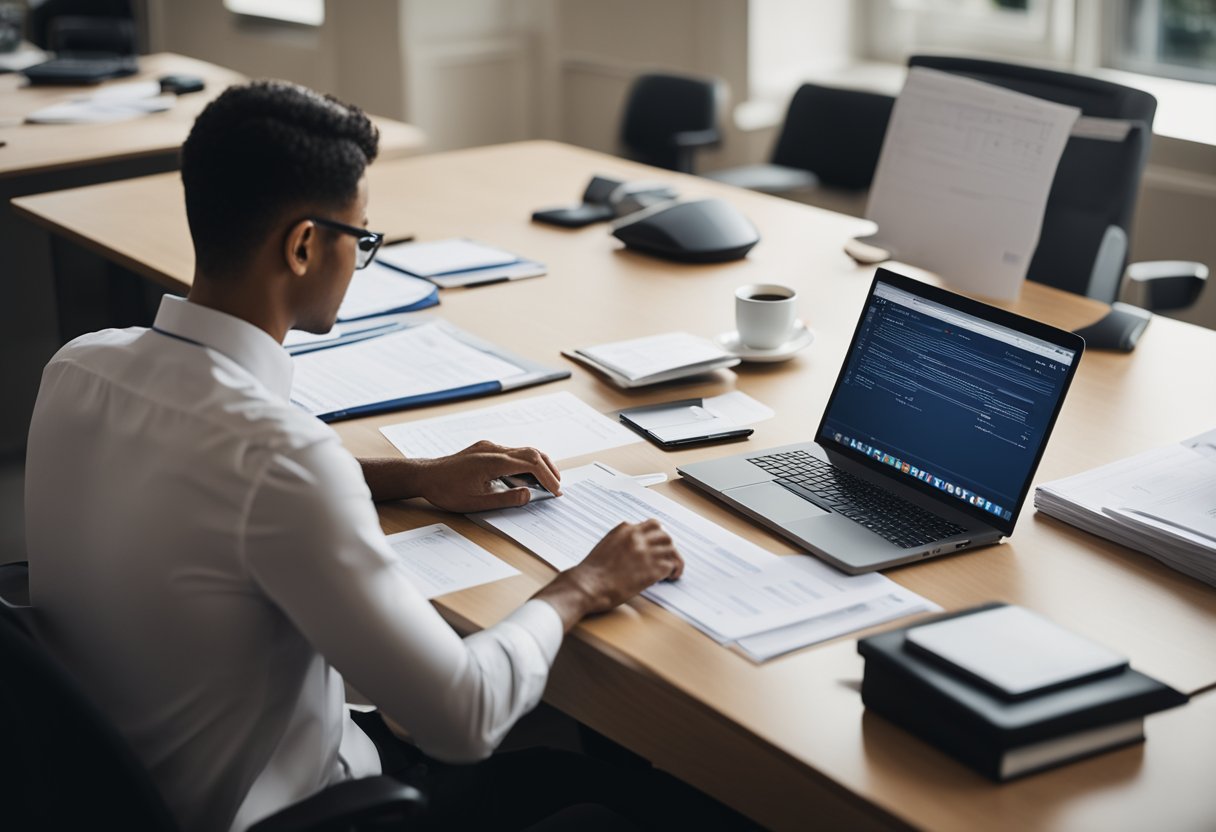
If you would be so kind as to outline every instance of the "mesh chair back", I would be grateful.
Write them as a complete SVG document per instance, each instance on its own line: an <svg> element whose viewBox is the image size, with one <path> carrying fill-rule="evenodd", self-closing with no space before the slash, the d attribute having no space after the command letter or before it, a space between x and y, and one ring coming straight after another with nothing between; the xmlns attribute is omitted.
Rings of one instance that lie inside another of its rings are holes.
<svg viewBox="0 0 1216 832"><path fill-rule="evenodd" d="M869 188L874 175L894 101L894 97L870 92L824 87L808 83L801 86L792 98L772 159L773 164L812 171L823 185L853 190Z"/></svg>
<svg viewBox="0 0 1216 832"><path fill-rule="evenodd" d="M720 142L719 122L721 102L724 96L721 82L714 80L662 74L641 75L634 83L627 99L622 125L621 142L632 157L645 163L673 170L691 171L690 144L680 140L688 134L701 133L694 144L703 146Z"/></svg>
<svg viewBox="0 0 1216 832"><path fill-rule="evenodd" d="M14 609L0 601L0 753L0 803L6 828L38 830L79 829L123 829L171 832L177 827L142 765L108 721L82 693L73 679L33 638L31 627L32 608Z"/></svg>
<svg viewBox="0 0 1216 832"><path fill-rule="evenodd" d="M910 58L909 66L921 66L961 75L1051 101L1079 108L1084 116L1131 121L1134 126L1123 143L1075 136L1069 139L1059 165L1048 200L1040 241L1028 270L1029 279L1110 302L1118 288L1118 279L1099 279L1092 269L1109 227L1117 226L1128 240L1140 182L1147 155L1157 100L1148 93L1113 83L1062 72L975 59L920 55ZM1126 252L1110 266L1121 274L1126 262ZM1102 288L1090 291L1091 284Z"/></svg>

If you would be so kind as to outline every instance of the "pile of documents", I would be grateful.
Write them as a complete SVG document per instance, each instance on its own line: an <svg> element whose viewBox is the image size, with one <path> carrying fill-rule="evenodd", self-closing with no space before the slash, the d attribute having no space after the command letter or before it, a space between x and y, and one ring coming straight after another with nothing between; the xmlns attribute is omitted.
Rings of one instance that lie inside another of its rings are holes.
<svg viewBox="0 0 1216 832"><path fill-rule="evenodd" d="M1216 587L1216 429L1171 446L1143 453L1078 475L1039 486L1035 492L1035 507L1044 513L1115 542L1146 553L1173 568Z"/></svg>
<svg viewBox="0 0 1216 832"><path fill-rule="evenodd" d="M456 399L496 393L568 377L570 372L550 368L506 352L442 320L415 319L397 321L367 337L331 348L321 348L296 354L291 401L309 413L327 421Z"/></svg>
<svg viewBox="0 0 1216 832"><path fill-rule="evenodd" d="M543 263L519 257L505 250L466 239L453 238L437 241L400 243L383 247L377 258L379 262L408 275L427 280L442 288L477 286L541 276L547 272Z"/></svg>
<svg viewBox="0 0 1216 832"><path fill-rule="evenodd" d="M629 388L649 385L704 374L720 368L732 367L741 362L739 358L725 351L709 340L681 332L674 332L564 351L563 354L600 372L620 387Z"/></svg>
<svg viewBox="0 0 1216 832"><path fill-rule="evenodd" d="M167 111L175 104L176 96L162 92L158 81L136 81L109 85L102 89L85 96L74 97L63 102L51 105L28 114L25 120L30 123L55 124L105 123L126 120L152 113Z"/></svg>
<svg viewBox="0 0 1216 832"><path fill-rule="evenodd" d="M758 662L817 642L906 615L940 609L936 605L876 573L851 578L805 555L776 556L608 467L598 463L563 472L561 498L530 503L526 506L471 515L472 519L507 536L560 571L578 564L608 531L621 521L636 522L655 517L672 537L686 564L681 579L652 585L643 596L677 614L723 645L729 645Z"/></svg>

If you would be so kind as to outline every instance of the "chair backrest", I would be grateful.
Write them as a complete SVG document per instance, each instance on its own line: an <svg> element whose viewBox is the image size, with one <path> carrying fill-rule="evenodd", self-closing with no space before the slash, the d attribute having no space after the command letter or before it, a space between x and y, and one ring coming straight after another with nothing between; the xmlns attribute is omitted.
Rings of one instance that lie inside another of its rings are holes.
<svg viewBox="0 0 1216 832"><path fill-rule="evenodd" d="M806 83L799 88L791 100L772 158L774 164L812 171L823 185L853 190L869 188L874 175L894 101L893 97L877 93L827 87Z"/></svg>
<svg viewBox="0 0 1216 832"><path fill-rule="evenodd" d="M1029 279L1108 302L1114 300L1126 260L1126 247L1143 169L1147 158L1157 100L1147 92L1104 81L1052 70L975 59L920 55L911 57L908 64L949 72L1081 109L1082 116L1122 120L1133 125L1123 142L1074 136L1069 139L1059 165L1048 200L1041 236L1027 274Z"/></svg>
<svg viewBox="0 0 1216 832"><path fill-rule="evenodd" d="M172 832L177 826L144 768L110 723L87 698L63 667L39 644L33 633L33 608L14 608L0 601L0 761L0 804L5 828L37 830L80 829L133 829Z"/></svg>
<svg viewBox="0 0 1216 832"><path fill-rule="evenodd" d="M629 92L622 120L621 141L628 153L638 161L673 170L692 172L692 147L718 143L721 139L719 124L725 92L722 82L717 80L665 74L645 74L636 79Z"/></svg>

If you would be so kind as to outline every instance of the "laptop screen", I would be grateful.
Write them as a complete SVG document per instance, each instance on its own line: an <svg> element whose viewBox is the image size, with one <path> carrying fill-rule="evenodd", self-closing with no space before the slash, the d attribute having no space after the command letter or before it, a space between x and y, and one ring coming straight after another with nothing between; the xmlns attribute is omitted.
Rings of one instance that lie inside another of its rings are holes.
<svg viewBox="0 0 1216 832"><path fill-rule="evenodd" d="M1078 337L879 269L852 344L820 427L819 443L859 454L909 483L985 517L991 525L1010 533L1084 345Z"/></svg>

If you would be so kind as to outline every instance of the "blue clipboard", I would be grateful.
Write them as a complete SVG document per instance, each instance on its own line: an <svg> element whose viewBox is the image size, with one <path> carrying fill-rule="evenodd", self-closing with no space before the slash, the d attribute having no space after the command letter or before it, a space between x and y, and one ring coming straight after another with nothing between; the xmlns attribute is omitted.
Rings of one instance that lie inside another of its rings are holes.
<svg viewBox="0 0 1216 832"><path fill-rule="evenodd" d="M569 370L554 368L520 357L445 321L427 316L410 315L397 318L391 326L354 341L331 342L317 349L339 349L346 344L365 341L370 337L377 337L432 322L442 328L445 333L469 346L495 356L526 371L509 379L489 381L405 397L364 403L329 412L312 414L326 423L363 416L494 394L568 378L572 374Z"/></svg>

